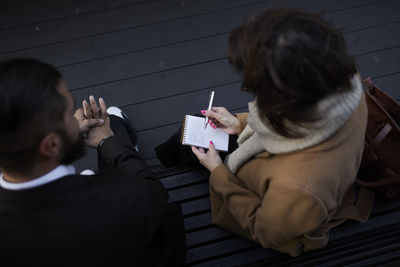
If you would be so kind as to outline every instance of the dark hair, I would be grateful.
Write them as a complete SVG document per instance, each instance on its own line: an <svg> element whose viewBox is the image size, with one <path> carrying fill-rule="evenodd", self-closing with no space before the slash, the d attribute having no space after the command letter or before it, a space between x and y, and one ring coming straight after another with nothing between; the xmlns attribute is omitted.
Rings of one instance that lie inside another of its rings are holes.
<svg viewBox="0 0 400 267"><path fill-rule="evenodd" d="M17 171L21 173L29 172L35 161L39 144L45 135L52 131L56 132L64 128L64 115L66 107L66 102L64 98L57 90L61 80L61 73L51 66L33 59L16 59L0 62L0 165L2 169L7 170Z"/></svg>
<svg viewBox="0 0 400 267"><path fill-rule="evenodd" d="M341 33L333 28L319 16L293 9L281 8L275 8L249 18L246 23L231 32L228 45L228 57L232 65L243 74L243 90L251 92L255 95L260 117L270 124L276 132L286 137L301 137L301 134L288 127L286 121L305 127L308 122L313 122L318 119L318 114L315 114L315 103L331 94L351 90L351 78L357 71L354 59L348 55L344 39Z"/></svg>

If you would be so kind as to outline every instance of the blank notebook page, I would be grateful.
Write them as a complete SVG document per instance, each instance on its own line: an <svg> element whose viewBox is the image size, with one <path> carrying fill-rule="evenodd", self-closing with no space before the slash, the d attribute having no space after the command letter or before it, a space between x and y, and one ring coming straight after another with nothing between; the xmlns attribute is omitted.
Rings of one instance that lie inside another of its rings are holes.
<svg viewBox="0 0 400 267"><path fill-rule="evenodd" d="M183 124L182 132L181 141L183 145L191 145L199 147L208 148L211 140L214 144L216 149L222 151L228 151L229 137L227 133L220 129L215 129L208 125L206 129L204 129L205 121L205 117L199 117L188 115L186 115Z"/></svg>

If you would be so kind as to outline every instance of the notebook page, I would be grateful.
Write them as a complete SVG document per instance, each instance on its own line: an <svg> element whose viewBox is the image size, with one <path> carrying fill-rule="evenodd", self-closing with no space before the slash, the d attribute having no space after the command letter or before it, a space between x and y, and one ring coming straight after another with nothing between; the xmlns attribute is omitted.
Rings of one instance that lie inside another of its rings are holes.
<svg viewBox="0 0 400 267"><path fill-rule="evenodd" d="M212 140L217 150L226 151L228 150L229 139L229 135L221 129L215 129L208 125L206 129L204 129L205 117L199 117L188 115L186 115L186 121L184 138L182 144L187 145L192 145L205 148L209 148L209 142Z"/></svg>

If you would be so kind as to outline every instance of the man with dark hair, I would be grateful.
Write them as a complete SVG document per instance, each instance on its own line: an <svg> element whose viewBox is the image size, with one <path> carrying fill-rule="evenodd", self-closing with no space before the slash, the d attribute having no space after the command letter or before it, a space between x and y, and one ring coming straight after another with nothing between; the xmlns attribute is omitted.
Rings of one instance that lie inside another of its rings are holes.
<svg viewBox="0 0 400 267"><path fill-rule="evenodd" d="M17 59L0 63L0 193L0 266L26 264L82 266L102 265L119 266L178 266L183 263L185 251L183 221L179 206L168 204L168 194L135 150L136 141L126 117L120 109L114 108L117 116L108 115L104 99L99 99L100 108L94 97L90 97L90 105L84 100L83 107L74 112L73 100L58 72L54 67L32 59ZM98 149L99 173L95 175L76 175L72 162L84 155L84 143Z"/></svg>

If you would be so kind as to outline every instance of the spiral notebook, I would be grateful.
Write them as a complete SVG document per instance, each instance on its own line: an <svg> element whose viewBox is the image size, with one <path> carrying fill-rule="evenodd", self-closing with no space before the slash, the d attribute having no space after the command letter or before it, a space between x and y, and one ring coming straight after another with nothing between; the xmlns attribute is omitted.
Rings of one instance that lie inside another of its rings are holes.
<svg viewBox="0 0 400 267"><path fill-rule="evenodd" d="M216 149L222 151L228 151L229 139L229 134L220 129L215 129L208 125L204 130L205 117L201 117L186 115L184 119L183 124L181 138L181 144L186 145L208 148L211 140L214 144Z"/></svg>

